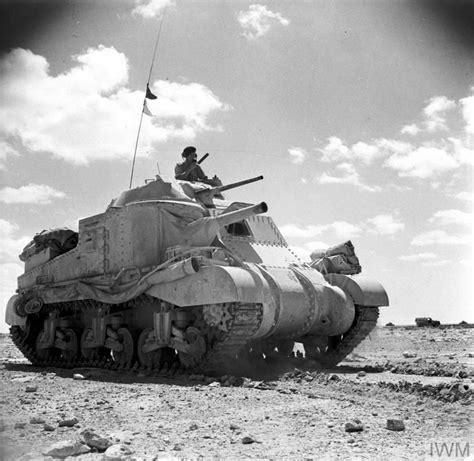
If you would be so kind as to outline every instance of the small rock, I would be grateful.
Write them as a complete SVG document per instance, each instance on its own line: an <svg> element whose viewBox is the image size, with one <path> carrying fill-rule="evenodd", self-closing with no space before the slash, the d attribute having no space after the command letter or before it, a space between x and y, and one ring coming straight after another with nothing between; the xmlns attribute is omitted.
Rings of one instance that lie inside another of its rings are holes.
<svg viewBox="0 0 474 461"><path fill-rule="evenodd" d="M22 422L17 422L16 424L15 422L14 429L24 429L26 427L26 423Z"/></svg>
<svg viewBox="0 0 474 461"><path fill-rule="evenodd" d="M75 425L79 422L78 418L74 417L75 418L65 419L63 420L58 423L58 426L61 427L72 427Z"/></svg>
<svg viewBox="0 0 474 461"><path fill-rule="evenodd" d="M395 431L401 431L405 430L405 426L403 421L398 419L387 419L387 423L386 427L388 430Z"/></svg>
<svg viewBox="0 0 474 461"><path fill-rule="evenodd" d="M347 443L353 444L354 442L355 444L355 439L351 438L350 437L347 441Z"/></svg>
<svg viewBox="0 0 474 461"><path fill-rule="evenodd" d="M329 423L328 422L327 427L330 428L334 427L334 424L333 423Z"/></svg>
<svg viewBox="0 0 474 461"><path fill-rule="evenodd" d="M336 374L332 374L329 376L329 380L335 381L339 381L340 379L340 377Z"/></svg>
<svg viewBox="0 0 474 461"><path fill-rule="evenodd" d="M414 358L418 355L417 354L412 352L406 351L402 353L403 357L408 358Z"/></svg>
<svg viewBox="0 0 474 461"><path fill-rule="evenodd" d="M89 429L87 429L81 432L81 437L85 444L92 448L94 448L101 452L105 451L109 447L113 445L112 441L110 439L101 436Z"/></svg>
<svg viewBox="0 0 474 461"><path fill-rule="evenodd" d="M251 444L256 442L256 440L249 436L245 436L246 437L243 437L241 442L243 443L241 444Z"/></svg>
<svg viewBox="0 0 474 461"><path fill-rule="evenodd" d="M91 450L88 446L84 445L78 441L74 440L65 440L54 444L45 451L41 453L46 456L50 456L56 458L65 458L69 456L75 456L87 453L91 451Z"/></svg>
<svg viewBox="0 0 474 461"><path fill-rule="evenodd" d="M195 424L190 425L189 429L190 431L195 430L199 429L198 428L198 425L194 423Z"/></svg>
<svg viewBox="0 0 474 461"><path fill-rule="evenodd" d="M13 382L20 382L24 383L29 382L32 380L32 377L28 376L16 376L18 377L14 377L10 380Z"/></svg>
<svg viewBox="0 0 474 461"><path fill-rule="evenodd" d="M364 371L360 371L357 373L357 377L362 377L366 376L366 372Z"/></svg>
<svg viewBox="0 0 474 461"><path fill-rule="evenodd" d="M39 386L33 385L27 385L25 389L26 392L28 392L32 393L37 391L38 387Z"/></svg>
<svg viewBox="0 0 474 461"><path fill-rule="evenodd" d="M77 374L73 374L73 380L83 380L86 378L81 374L75 373Z"/></svg>
<svg viewBox="0 0 474 461"><path fill-rule="evenodd" d="M240 427L234 424L230 424L229 427L232 430L239 430L240 428Z"/></svg>
<svg viewBox="0 0 474 461"><path fill-rule="evenodd" d="M49 432L51 432L55 430L55 427L47 423L45 423L43 427L43 430Z"/></svg>
<svg viewBox="0 0 474 461"><path fill-rule="evenodd" d="M355 432L360 432L364 430L364 427L361 421L357 419L352 420L352 421L345 423L345 431L350 433Z"/></svg>
<svg viewBox="0 0 474 461"><path fill-rule="evenodd" d="M468 373L466 371L462 370L460 370L457 374L457 376L462 379L463 379L468 377Z"/></svg>
<svg viewBox="0 0 474 461"><path fill-rule="evenodd" d="M30 418L30 424L44 424L45 422L45 420L40 417L36 416L34 416Z"/></svg>
<svg viewBox="0 0 474 461"><path fill-rule="evenodd" d="M470 388L468 384L460 383L457 387L457 391L463 394L469 391Z"/></svg>
<svg viewBox="0 0 474 461"><path fill-rule="evenodd" d="M0 432L4 432L6 429L6 424L2 421L0 421Z"/></svg>
<svg viewBox="0 0 474 461"><path fill-rule="evenodd" d="M208 387L220 387L221 385L218 381L214 381L210 383L209 382Z"/></svg>
<svg viewBox="0 0 474 461"><path fill-rule="evenodd" d="M104 461L122 461L128 458L133 452L127 447L123 445L119 444L114 444L108 448L104 453L102 459Z"/></svg>

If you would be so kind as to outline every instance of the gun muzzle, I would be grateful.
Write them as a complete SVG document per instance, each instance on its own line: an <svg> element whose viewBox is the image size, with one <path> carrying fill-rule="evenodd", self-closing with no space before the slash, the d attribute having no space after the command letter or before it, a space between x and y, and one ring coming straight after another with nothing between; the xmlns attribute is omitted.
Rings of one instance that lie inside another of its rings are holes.
<svg viewBox="0 0 474 461"><path fill-rule="evenodd" d="M229 225L229 224L241 221L246 218L259 214L267 212L268 208L267 204L265 202L261 202L261 203L226 213L217 216L216 219L221 227Z"/></svg>

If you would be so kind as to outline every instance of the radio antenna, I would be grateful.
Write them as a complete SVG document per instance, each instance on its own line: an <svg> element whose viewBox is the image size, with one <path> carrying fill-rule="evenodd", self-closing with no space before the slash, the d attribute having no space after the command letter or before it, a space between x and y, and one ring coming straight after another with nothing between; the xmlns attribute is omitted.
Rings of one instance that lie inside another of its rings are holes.
<svg viewBox="0 0 474 461"><path fill-rule="evenodd" d="M162 14L160 25L155 43L151 64L146 86L146 91L142 107L139 125L136 140L133 159L130 178L129 189L131 189L133 180L134 170L139 139L143 118L143 114L146 113L149 115L150 113L147 108L146 103L147 96L151 95L154 96L150 99L156 99L156 96L152 95L149 89L149 85L152 73L154 63L156 55L158 45L160 38L165 15L166 14L167 6L163 9L163 16ZM158 169L159 171L159 166L157 161Z"/></svg>

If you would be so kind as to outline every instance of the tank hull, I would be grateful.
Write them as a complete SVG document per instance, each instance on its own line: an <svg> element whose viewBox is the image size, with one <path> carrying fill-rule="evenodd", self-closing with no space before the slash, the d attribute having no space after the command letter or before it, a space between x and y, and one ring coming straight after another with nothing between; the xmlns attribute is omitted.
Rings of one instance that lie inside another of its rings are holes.
<svg viewBox="0 0 474 461"><path fill-rule="evenodd" d="M260 215L268 210L264 202L256 205L222 202L217 206L209 207L187 197L185 192L174 193L170 184L156 184L122 195L104 213L80 220L78 236L60 231L42 234L41 245L30 244L22 254L26 272L18 278L18 293L7 303L6 316L15 343L29 360L40 366L89 366L158 368L164 365L216 373L224 372L237 356L252 354L259 357L291 356L295 342L303 343L307 357L330 366L338 363L375 326L379 306L388 305L388 297L379 282L356 275L323 274L294 255L271 218ZM50 235L69 241L67 249L57 243L54 252L47 248ZM193 192L187 183L183 191ZM77 243L77 247L69 248L71 242Z"/></svg>

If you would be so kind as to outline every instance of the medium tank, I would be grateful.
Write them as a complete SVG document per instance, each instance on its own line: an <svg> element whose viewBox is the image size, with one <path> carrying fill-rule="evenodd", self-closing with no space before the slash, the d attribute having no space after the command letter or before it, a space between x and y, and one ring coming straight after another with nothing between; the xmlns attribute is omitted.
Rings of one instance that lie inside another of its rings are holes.
<svg viewBox="0 0 474 461"><path fill-rule="evenodd" d="M162 367L197 369L207 373L223 373L234 365L238 356L257 357L291 356L296 343L301 343L306 356L327 366L334 366L351 352L376 326L379 306L388 306L388 297L383 287L376 281L348 271L329 271L324 254L310 264L302 262L291 250L267 211L266 203L252 204L225 200L222 192L263 178L259 177L224 186L214 187L198 182L171 180L157 176L144 185L124 192L110 203L105 212L80 220L78 233L68 229L55 229L37 234L20 256L26 270L18 279L18 289L8 302L6 316L14 343L34 365L67 367L84 366L156 369Z"/></svg>

